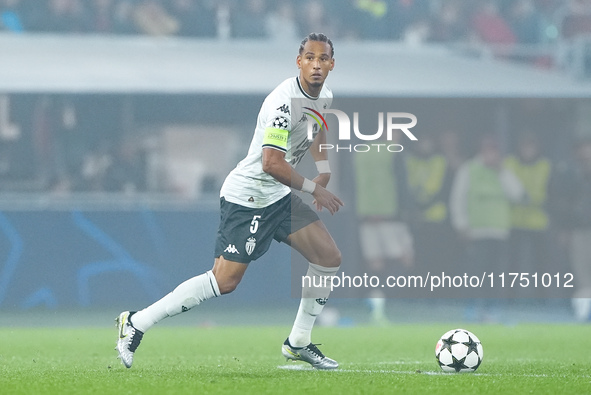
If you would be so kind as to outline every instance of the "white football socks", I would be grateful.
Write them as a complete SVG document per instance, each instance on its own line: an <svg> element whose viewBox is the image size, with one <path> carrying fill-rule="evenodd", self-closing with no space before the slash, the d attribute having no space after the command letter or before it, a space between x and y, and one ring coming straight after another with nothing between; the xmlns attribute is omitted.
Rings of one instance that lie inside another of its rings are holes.
<svg viewBox="0 0 591 395"><path fill-rule="evenodd" d="M311 287L305 286L302 289L302 298L299 307L289 338L289 343L294 347L304 347L311 343L311 332L315 322L316 318L322 311L329 295L331 283L330 278L335 275L340 267L325 267L311 263L309 263L309 267L306 275L310 280Z"/></svg>
<svg viewBox="0 0 591 395"><path fill-rule="evenodd" d="M137 312L132 316L131 321L133 326L140 331L145 332L157 323L165 318L173 316L189 310L202 302L206 300L221 295L214 273L210 270L205 273L187 280L179 285L171 292L153 304L142 310Z"/></svg>

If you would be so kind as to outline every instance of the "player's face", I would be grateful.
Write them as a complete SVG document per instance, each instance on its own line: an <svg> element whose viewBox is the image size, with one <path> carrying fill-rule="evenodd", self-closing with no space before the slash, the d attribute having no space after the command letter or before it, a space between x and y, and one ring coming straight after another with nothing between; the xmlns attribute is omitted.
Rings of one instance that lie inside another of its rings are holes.
<svg viewBox="0 0 591 395"><path fill-rule="evenodd" d="M300 78L305 88L308 87L314 90L321 88L330 71L334 68L334 60L331 55L331 49L329 44L321 41L307 41L301 55L298 55L297 60L297 65L300 70Z"/></svg>

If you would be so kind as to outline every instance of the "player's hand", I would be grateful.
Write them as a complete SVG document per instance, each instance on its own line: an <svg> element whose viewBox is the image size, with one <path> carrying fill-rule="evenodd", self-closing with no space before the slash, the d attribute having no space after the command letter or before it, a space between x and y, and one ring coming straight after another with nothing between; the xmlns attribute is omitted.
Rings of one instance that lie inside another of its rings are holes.
<svg viewBox="0 0 591 395"><path fill-rule="evenodd" d="M312 194L315 199L314 203L318 211L321 211L323 207L327 208L331 214L335 213L345 204L338 197L326 189L322 185L317 184L313 194Z"/></svg>
<svg viewBox="0 0 591 395"><path fill-rule="evenodd" d="M321 173L313 179L313 182L325 188L326 188L330 179L330 173ZM318 204L316 200L314 200L313 203L315 207L316 207L318 211L321 211L322 207L322 206Z"/></svg>

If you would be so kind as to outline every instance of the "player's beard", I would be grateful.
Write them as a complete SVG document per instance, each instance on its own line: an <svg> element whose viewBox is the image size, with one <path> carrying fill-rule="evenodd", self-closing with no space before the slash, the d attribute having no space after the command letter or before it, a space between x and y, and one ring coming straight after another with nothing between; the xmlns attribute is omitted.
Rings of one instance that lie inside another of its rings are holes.
<svg viewBox="0 0 591 395"><path fill-rule="evenodd" d="M310 81L308 82L308 86L315 88L319 88L323 86L324 80L320 82Z"/></svg>

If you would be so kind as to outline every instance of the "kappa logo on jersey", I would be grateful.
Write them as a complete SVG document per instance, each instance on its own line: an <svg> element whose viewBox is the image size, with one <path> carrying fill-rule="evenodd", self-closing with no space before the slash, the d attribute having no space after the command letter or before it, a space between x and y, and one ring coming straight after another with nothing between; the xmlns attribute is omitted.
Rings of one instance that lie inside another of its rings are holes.
<svg viewBox="0 0 591 395"><path fill-rule="evenodd" d="M283 105L277 108L276 110L282 111L284 113L291 115L290 112L289 106L285 104L283 104Z"/></svg>
<svg viewBox="0 0 591 395"><path fill-rule="evenodd" d="M236 245L230 244L229 244L224 251L225 252L231 253L234 254L239 254L239 252L235 246Z"/></svg>
<svg viewBox="0 0 591 395"><path fill-rule="evenodd" d="M256 245L256 239L253 237L249 237L246 242L245 247L247 254L250 256L254 250Z"/></svg>
<svg viewBox="0 0 591 395"><path fill-rule="evenodd" d="M286 118L284 117L276 117L273 122L273 127L279 129L287 129L288 125L288 122Z"/></svg>

